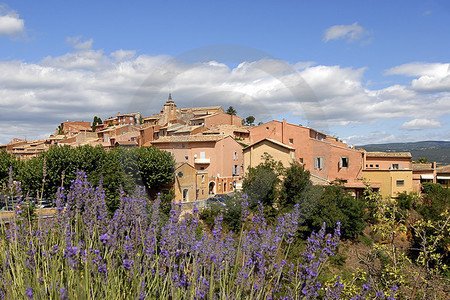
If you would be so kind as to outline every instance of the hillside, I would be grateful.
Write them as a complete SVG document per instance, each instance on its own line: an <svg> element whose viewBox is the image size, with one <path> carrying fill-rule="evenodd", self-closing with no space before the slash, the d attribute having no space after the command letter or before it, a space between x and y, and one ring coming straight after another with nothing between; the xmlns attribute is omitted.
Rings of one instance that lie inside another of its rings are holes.
<svg viewBox="0 0 450 300"><path fill-rule="evenodd" d="M420 142L398 143L374 144L370 144L357 147L365 149L367 151L406 152L404 151L411 152L414 161L421 157L426 157L430 162L434 161L441 165L450 164L450 141L422 141Z"/></svg>

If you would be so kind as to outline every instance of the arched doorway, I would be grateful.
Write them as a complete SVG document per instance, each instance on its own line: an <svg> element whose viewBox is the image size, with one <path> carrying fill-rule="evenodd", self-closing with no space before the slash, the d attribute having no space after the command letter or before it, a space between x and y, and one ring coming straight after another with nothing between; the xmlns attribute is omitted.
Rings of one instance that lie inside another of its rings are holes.
<svg viewBox="0 0 450 300"><path fill-rule="evenodd" d="M215 194L216 192L215 181L214 183L213 181L209 183L209 194Z"/></svg>

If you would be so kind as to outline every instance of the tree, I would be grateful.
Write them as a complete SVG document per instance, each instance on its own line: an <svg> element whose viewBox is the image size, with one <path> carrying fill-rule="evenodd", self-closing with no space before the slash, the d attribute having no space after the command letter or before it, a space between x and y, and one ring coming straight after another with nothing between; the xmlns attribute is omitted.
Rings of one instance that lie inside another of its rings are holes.
<svg viewBox="0 0 450 300"><path fill-rule="evenodd" d="M425 163L430 163L428 159L425 157L421 157L417 159L416 163L427 164Z"/></svg>
<svg viewBox="0 0 450 300"><path fill-rule="evenodd" d="M148 193L153 196L158 192L165 188L173 182L174 178L175 161L171 153L152 147L141 147L137 149L137 160L139 168L139 174L143 184L147 190Z"/></svg>
<svg viewBox="0 0 450 300"><path fill-rule="evenodd" d="M8 180L9 172L9 168L12 167L14 173L17 173L19 168L20 168L21 162L11 154L7 152L4 150L0 150L0 190L1 188L3 183L7 182Z"/></svg>
<svg viewBox="0 0 450 300"><path fill-rule="evenodd" d="M275 218L276 212L273 206L274 202L278 197L279 191L280 177L284 170L283 166L280 161L275 161L270 154L265 153L262 157L264 161L257 166L249 169L243 180L243 191L247 194L249 206L250 209L255 209L260 201L263 206L266 218L273 220Z"/></svg>
<svg viewBox="0 0 450 300"><path fill-rule="evenodd" d="M253 116L248 116L245 120L247 125L249 126L253 126L255 121L255 117Z"/></svg>
<svg viewBox="0 0 450 300"><path fill-rule="evenodd" d="M100 118L96 116L95 115L92 123L92 130L94 133L96 129L96 125L101 124L102 124L102 122L101 118Z"/></svg>
<svg viewBox="0 0 450 300"><path fill-rule="evenodd" d="M422 193L423 191L423 203L419 205L417 211L427 220L438 220L441 213L450 208L450 189L443 188L440 184L430 183L424 183Z"/></svg>
<svg viewBox="0 0 450 300"><path fill-rule="evenodd" d="M57 128L56 133L58 135L64 135L65 133L62 126L60 124Z"/></svg>
<svg viewBox="0 0 450 300"><path fill-rule="evenodd" d="M342 185L333 184L325 187L322 195L315 206L313 211L306 221L306 223L310 231L316 231L320 229L324 222L328 225L332 226L339 222L341 223L342 238L354 238L360 233L361 233L365 226L364 216L365 214L364 209L365 207L362 199L355 199L346 191Z"/></svg>
<svg viewBox="0 0 450 300"><path fill-rule="evenodd" d="M231 106L230 105L226 112L227 114L232 115L236 115L237 113L237 111Z"/></svg>
<svg viewBox="0 0 450 300"><path fill-rule="evenodd" d="M299 204L302 202L302 198L305 191L312 184L310 180L310 172L304 168L305 167L297 162L293 162L285 171L284 178L281 191L280 200L280 208L283 210L290 210L295 204Z"/></svg>

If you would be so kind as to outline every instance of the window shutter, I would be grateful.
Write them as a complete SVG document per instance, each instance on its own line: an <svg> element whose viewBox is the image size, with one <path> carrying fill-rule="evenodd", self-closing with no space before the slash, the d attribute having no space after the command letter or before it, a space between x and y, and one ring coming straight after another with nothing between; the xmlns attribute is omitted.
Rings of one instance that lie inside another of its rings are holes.
<svg viewBox="0 0 450 300"><path fill-rule="evenodd" d="M343 158L340 158L339 163L339 168L342 168L343 166Z"/></svg>
<svg viewBox="0 0 450 300"><path fill-rule="evenodd" d="M318 158L314 158L314 168L317 169L318 169Z"/></svg>
<svg viewBox="0 0 450 300"><path fill-rule="evenodd" d="M393 164L391 164L390 167L391 171L393 168Z"/></svg>
<svg viewBox="0 0 450 300"><path fill-rule="evenodd" d="M403 169L402 168L402 164L397 165L399 166L399 170Z"/></svg>

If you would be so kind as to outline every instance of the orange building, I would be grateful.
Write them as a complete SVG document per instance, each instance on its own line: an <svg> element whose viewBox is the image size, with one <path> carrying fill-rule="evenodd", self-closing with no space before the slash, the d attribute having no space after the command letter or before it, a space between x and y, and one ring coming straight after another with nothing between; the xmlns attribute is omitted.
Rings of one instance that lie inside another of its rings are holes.
<svg viewBox="0 0 450 300"><path fill-rule="evenodd" d="M437 181L437 183L441 184L444 188L450 188L450 165L444 165L446 166L441 166L436 169L437 177L436 175Z"/></svg>
<svg viewBox="0 0 450 300"><path fill-rule="evenodd" d="M70 136L75 135L81 132L88 132L92 131L91 123L90 122L78 121L67 121L62 123L61 123L59 128L63 133L68 135Z"/></svg>
<svg viewBox="0 0 450 300"><path fill-rule="evenodd" d="M436 183L437 177L436 179L437 174L436 169L436 163L434 162L432 163L414 163L412 164L413 176L413 191L416 192L421 192L422 186L423 183L428 182L432 183Z"/></svg>
<svg viewBox="0 0 450 300"><path fill-rule="evenodd" d="M365 187L361 180L362 171L363 155L362 151L350 148L346 144L341 142L336 138L307 127L288 123L284 120L280 121L273 120L264 124L254 127L249 128L250 134L250 141L252 144L264 139L272 139L295 149L295 160L305 166L305 169L309 171L323 182L327 182L340 180L348 190L359 196ZM276 155L273 159L277 160Z"/></svg>
<svg viewBox="0 0 450 300"><path fill-rule="evenodd" d="M189 136L168 136L160 138L150 143L160 149L172 153L177 163L181 163L185 162L191 165L198 171L206 171L208 178L208 195L199 190L198 199L205 199L211 194L216 194L227 193L235 190L236 185L238 185L242 179L242 146L234 140L231 136L217 135L210 136L206 135L193 135Z"/></svg>

